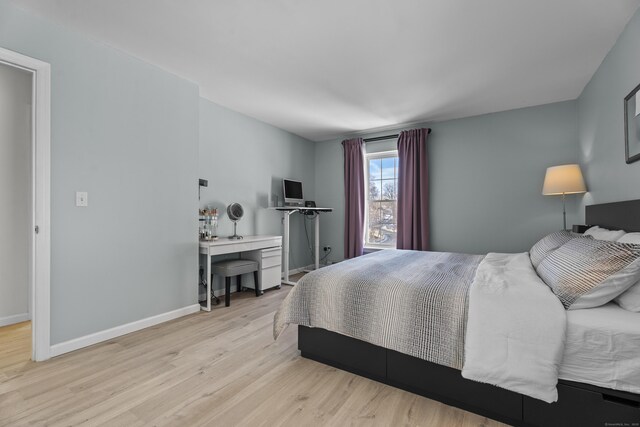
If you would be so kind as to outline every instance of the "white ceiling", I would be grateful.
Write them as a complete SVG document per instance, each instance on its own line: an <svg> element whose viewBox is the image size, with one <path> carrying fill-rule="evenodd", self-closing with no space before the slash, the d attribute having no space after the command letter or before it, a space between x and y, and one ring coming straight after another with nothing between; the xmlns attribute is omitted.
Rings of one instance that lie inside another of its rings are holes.
<svg viewBox="0 0 640 427"><path fill-rule="evenodd" d="M640 0L228 0L15 0L15 4L73 28L199 84L202 96L222 105L312 140L326 140L359 131L386 128L399 124L451 119L577 98L637 8Z"/></svg>

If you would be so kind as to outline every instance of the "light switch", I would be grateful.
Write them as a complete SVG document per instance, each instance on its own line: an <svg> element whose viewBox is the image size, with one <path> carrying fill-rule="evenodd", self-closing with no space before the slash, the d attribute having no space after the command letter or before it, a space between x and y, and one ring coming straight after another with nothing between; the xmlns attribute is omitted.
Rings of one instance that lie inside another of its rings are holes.
<svg viewBox="0 0 640 427"><path fill-rule="evenodd" d="M76 206L79 207L87 207L88 205L88 193L86 192L76 192Z"/></svg>

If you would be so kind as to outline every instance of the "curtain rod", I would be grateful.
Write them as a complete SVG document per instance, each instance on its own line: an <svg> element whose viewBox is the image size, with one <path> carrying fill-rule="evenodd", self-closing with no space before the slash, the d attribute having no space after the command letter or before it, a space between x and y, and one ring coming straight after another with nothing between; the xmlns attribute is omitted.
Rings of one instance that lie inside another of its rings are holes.
<svg viewBox="0 0 640 427"><path fill-rule="evenodd" d="M363 139L364 142L371 142L384 140L398 138L399 134L392 134L394 135L390 135L375 137ZM432 133L431 132L431 128L428 129L428 134Z"/></svg>

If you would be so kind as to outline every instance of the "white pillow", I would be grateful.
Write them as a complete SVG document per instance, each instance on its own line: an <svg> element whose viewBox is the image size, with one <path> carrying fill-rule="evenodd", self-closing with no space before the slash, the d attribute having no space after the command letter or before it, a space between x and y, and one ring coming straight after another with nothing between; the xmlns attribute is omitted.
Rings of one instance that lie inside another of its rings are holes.
<svg viewBox="0 0 640 427"><path fill-rule="evenodd" d="M597 226L593 226L583 233L586 235L591 235L594 239L599 240L610 241L615 242L626 234L624 230L611 230Z"/></svg>
<svg viewBox="0 0 640 427"><path fill-rule="evenodd" d="M614 299L614 300L619 306L628 311L636 312L640 312L640 281L635 283L632 287Z"/></svg>
<svg viewBox="0 0 640 427"><path fill-rule="evenodd" d="M617 242L622 243L640 244L640 233L634 232L630 233L625 234L617 240Z"/></svg>

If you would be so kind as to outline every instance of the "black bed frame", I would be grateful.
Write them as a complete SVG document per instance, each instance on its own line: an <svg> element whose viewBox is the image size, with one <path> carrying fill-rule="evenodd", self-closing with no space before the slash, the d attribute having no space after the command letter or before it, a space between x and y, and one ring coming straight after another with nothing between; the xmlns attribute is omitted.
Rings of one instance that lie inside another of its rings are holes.
<svg viewBox="0 0 640 427"><path fill-rule="evenodd" d="M298 326L298 346L303 357L314 360L457 407L516 426L617 426L640 427L640 394L636 394L598 387L582 383L560 380L558 386L559 397L557 402L551 404L494 386L464 379L458 370L433 363L323 329ZM640 231L640 200L586 206L586 224L599 225L611 229L623 229L629 231Z"/></svg>

